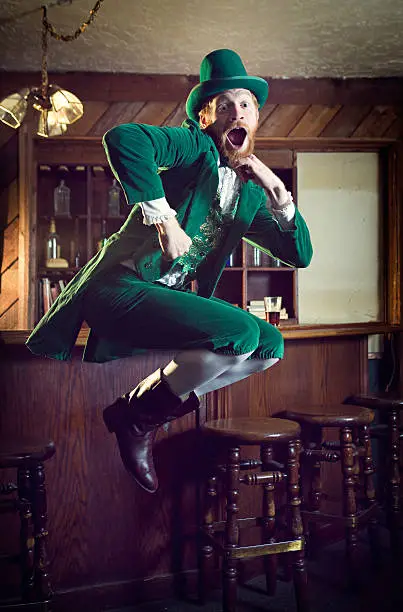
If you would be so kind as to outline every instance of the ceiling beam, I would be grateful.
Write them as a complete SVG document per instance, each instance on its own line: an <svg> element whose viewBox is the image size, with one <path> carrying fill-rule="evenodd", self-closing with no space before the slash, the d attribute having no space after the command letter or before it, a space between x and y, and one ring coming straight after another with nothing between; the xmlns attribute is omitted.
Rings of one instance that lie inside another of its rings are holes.
<svg viewBox="0 0 403 612"><path fill-rule="evenodd" d="M67 73L49 73L49 81L75 93L82 100L94 100L107 102L136 101L184 101L192 87L198 83L198 77L185 75L82 72L69 72ZM340 104L357 105L382 105L403 106L403 77L386 77L384 78L358 78L344 79L322 78L298 79L267 79L270 85L269 100L270 104L291 104L298 105L317 104L329 106ZM3 72L0 81L0 100L8 94L25 86L31 87L40 85L40 74L36 72Z"/></svg>

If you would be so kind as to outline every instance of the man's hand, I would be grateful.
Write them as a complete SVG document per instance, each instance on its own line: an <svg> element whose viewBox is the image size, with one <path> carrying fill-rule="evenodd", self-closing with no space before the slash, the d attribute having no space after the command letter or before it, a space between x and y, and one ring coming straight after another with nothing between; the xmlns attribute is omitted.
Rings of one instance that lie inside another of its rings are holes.
<svg viewBox="0 0 403 612"><path fill-rule="evenodd" d="M234 169L237 174L244 183L251 179L256 184L264 188L270 199L274 209L280 209L289 204L289 198L288 193L281 179L260 160L253 154L239 160L238 164Z"/></svg>
<svg viewBox="0 0 403 612"><path fill-rule="evenodd" d="M166 260L173 260L182 255L188 252L192 242L191 238L186 234L180 226L176 218L174 217L164 222L155 224L158 231L159 241L163 255Z"/></svg>

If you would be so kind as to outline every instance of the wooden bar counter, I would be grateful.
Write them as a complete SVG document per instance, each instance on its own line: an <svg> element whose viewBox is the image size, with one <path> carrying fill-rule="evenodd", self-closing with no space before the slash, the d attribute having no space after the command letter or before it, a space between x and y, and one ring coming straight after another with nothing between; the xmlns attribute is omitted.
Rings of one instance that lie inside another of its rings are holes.
<svg viewBox="0 0 403 612"><path fill-rule="evenodd" d="M175 589L195 585L197 561L195 544L197 492L196 479L201 461L201 449L197 425L206 419L245 415L266 416L290 406L339 403L348 395L367 392L368 353L367 334L391 331L391 326L375 325L283 328L287 350L284 360L269 370L214 393L203 400L199 415L191 414L160 430L155 455L160 488L154 496L145 492L133 482L122 466L114 436L109 434L102 420L102 410L119 395L134 387L140 379L170 359L172 355L155 353L101 364L82 363L81 358L86 332L81 332L71 362L62 362L33 356L25 346L27 331L0 331L1 380L0 442L21 436L39 436L55 440L56 454L46 465L46 481L48 494L49 538L48 548L53 582L61 610L79 609L91 603L90 610L100 609L102 604L117 606L168 596ZM19 536L10 532L9 539Z"/></svg>

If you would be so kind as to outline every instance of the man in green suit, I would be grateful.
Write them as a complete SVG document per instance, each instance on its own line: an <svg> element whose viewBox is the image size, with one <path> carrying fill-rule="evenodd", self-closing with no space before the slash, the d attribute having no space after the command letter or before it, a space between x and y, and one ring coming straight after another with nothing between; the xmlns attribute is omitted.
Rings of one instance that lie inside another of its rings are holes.
<svg viewBox="0 0 403 612"><path fill-rule="evenodd" d="M268 98L268 84L264 79L248 76L241 59L233 50L222 49L211 52L202 60L200 82L189 94L186 105L188 120L179 128L126 124L112 129L104 135L104 144L110 165L132 209L124 225L70 283L30 336L27 343L32 352L67 360L83 320L87 321L91 329L84 355L85 360L98 362L129 356L145 350L171 350L177 352L174 359L139 383L135 389L104 410L104 420L109 430L115 433L124 465L144 489L154 493L158 485L152 454L155 433L160 425L196 409L200 396L270 367L283 356L283 338L276 328L246 312L212 296L229 256L243 237L291 266L304 267L311 261L312 250L308 229L281 180L253 154L254 136L258 126L259 110ZM197 294L189 291L193 280L197 281Z"/></svg>

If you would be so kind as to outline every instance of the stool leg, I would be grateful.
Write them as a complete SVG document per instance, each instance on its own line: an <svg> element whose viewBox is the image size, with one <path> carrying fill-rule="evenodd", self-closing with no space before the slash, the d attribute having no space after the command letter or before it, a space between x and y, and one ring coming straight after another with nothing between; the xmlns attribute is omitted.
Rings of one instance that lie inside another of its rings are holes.
<svg viewBox="0 0 403 612"><path fill-rule="evenodd" d="M308 499L309 499L308 509L312 512L319 512L321 507L322 496L321 463L318 459L314 459L311 468L311 485ZM312 521L307 525L308 533L308 550L309 558L316 559L318 551L318 538L317 534L318 530L318 522ZM322 429L319 427L313 427L311 433L311 440L315 449L320 450L322 442Z"/></svg>
<svg viewBox="0 0 403 612"><path fill-rule="evenodd" d="M356 558L357 554L357 510L355 489L354 466L355 464L352 431L352 427L342 427L340 431L341 459L341 464L343 479L342 485L343 489L343 516L347 519L346 536L346 550L349 567L349 576L354 583L357 577L357 562Z"/></svg>
<svg viewBox="0 0 403 612"><path fill-rule="evenodd" d="M24 601L28 602L33 600L34 590L34 551L33 547L34 541L32 530L32 509L30 500L31 478L30 470L26 467L19 467L17 471L18 494L20 523L20 550L21 568L22 590L22 596Z"/></svg>
<svg viewBox="0 0 403 612"><path fill-rule="evenodd" d="M275 543L275 533L276 525L275 516L276 512L274 494L274 481L271 481L269 484L263 485L263 502L262 515L263 519L262 534L262 543ZM269 595L274 595L276 591L277 579L277 556L273 554L264 556L264 566L265 570L267 591ZM270 463L273 459L273 449L271 445L261 445L260 449L262 465L262 471L269 471L270 467Z"/></svg>
<svg viewBox="0 0 403 612"><path fill-rule="evenodd" d="M42 600L49 600L53 594L48 570L49 566L46 547L46 540L48 536L47 525L47 507L45 483L45 473L43 463L38 463L31 468L32 480L32 503L33 517L35 536L35 586L38 596Z"/></svg>
<svg viewBox="0 0 403 612"><path fill-rule="evenodd" d="M199 581L199 600L201 604L205 603L207 594L210 590L210 579L214 564L213 547L206 536L213 536L213 526L215 514L215 508L217 496L217 478L213 474L208 480L206 490L206 502L204 511L202 531L200 538Z"/></svg>
<svg viewBox="0 0 403 612"><path fill-rule="evenodd" d="M388 420L388 463L388 477L386 505L388 527L390 532L391 547L393 555L397 558L400 554L399 529L400 499L400 474L399 470L400 452L399 421L399 415L398 411L393 409L389 411Z"/></svg>
<svg viewBox="0 0 403 612"><path fill-rule="evenodd" d="M376 496L373 476L374 472L374 468L372 456L372 449L369 428L368 426L362 426L361 433L362 444L364 448L363 466L364 482L364 490L367 507L370 508L376 505ZM373 563L375 566L379 566L380 562L380 551L378 523L378 515L371 517L368 523L368 533Z"/></svg>
<svg viewBox="0 0 403 612"><path fill-rule="evenodd" d="M236 608L237 590L237 560L231 557L232 550L238 546L239 538L239 528L237 520L238 507L237 503L239 492L240 452L239 447L234 447L229 449L226 467L226 521L224 539L223 583L223 612L235 612Z"/></svg>
<svg viewBox="0 0 403 612"><path fill-rule="evenodd" d="M300 506L301 505L299 480L300 476L299 470L300 464L299 460L301 445L299 440L292 440L288 446L287 471L288 499L289 529L293 540L304 540L303 527ZM294 559L293 563L294 577L294 583L297 608L298 612L309 612L309 603L307 581L307 571L304 552L304 549L293 553Z"/></svg>
<svg viewBox="0 0 403 612"><path fill-rule="evenodd" d="M362 471L361 466L360 454L357 451L354 455L354 462L353 475L355 486L355 491L359 490L360 486L360 476ZM353 427L352 433L353 437L353 444L357 450L360 448L362 436L362 427Z"/></svg>

